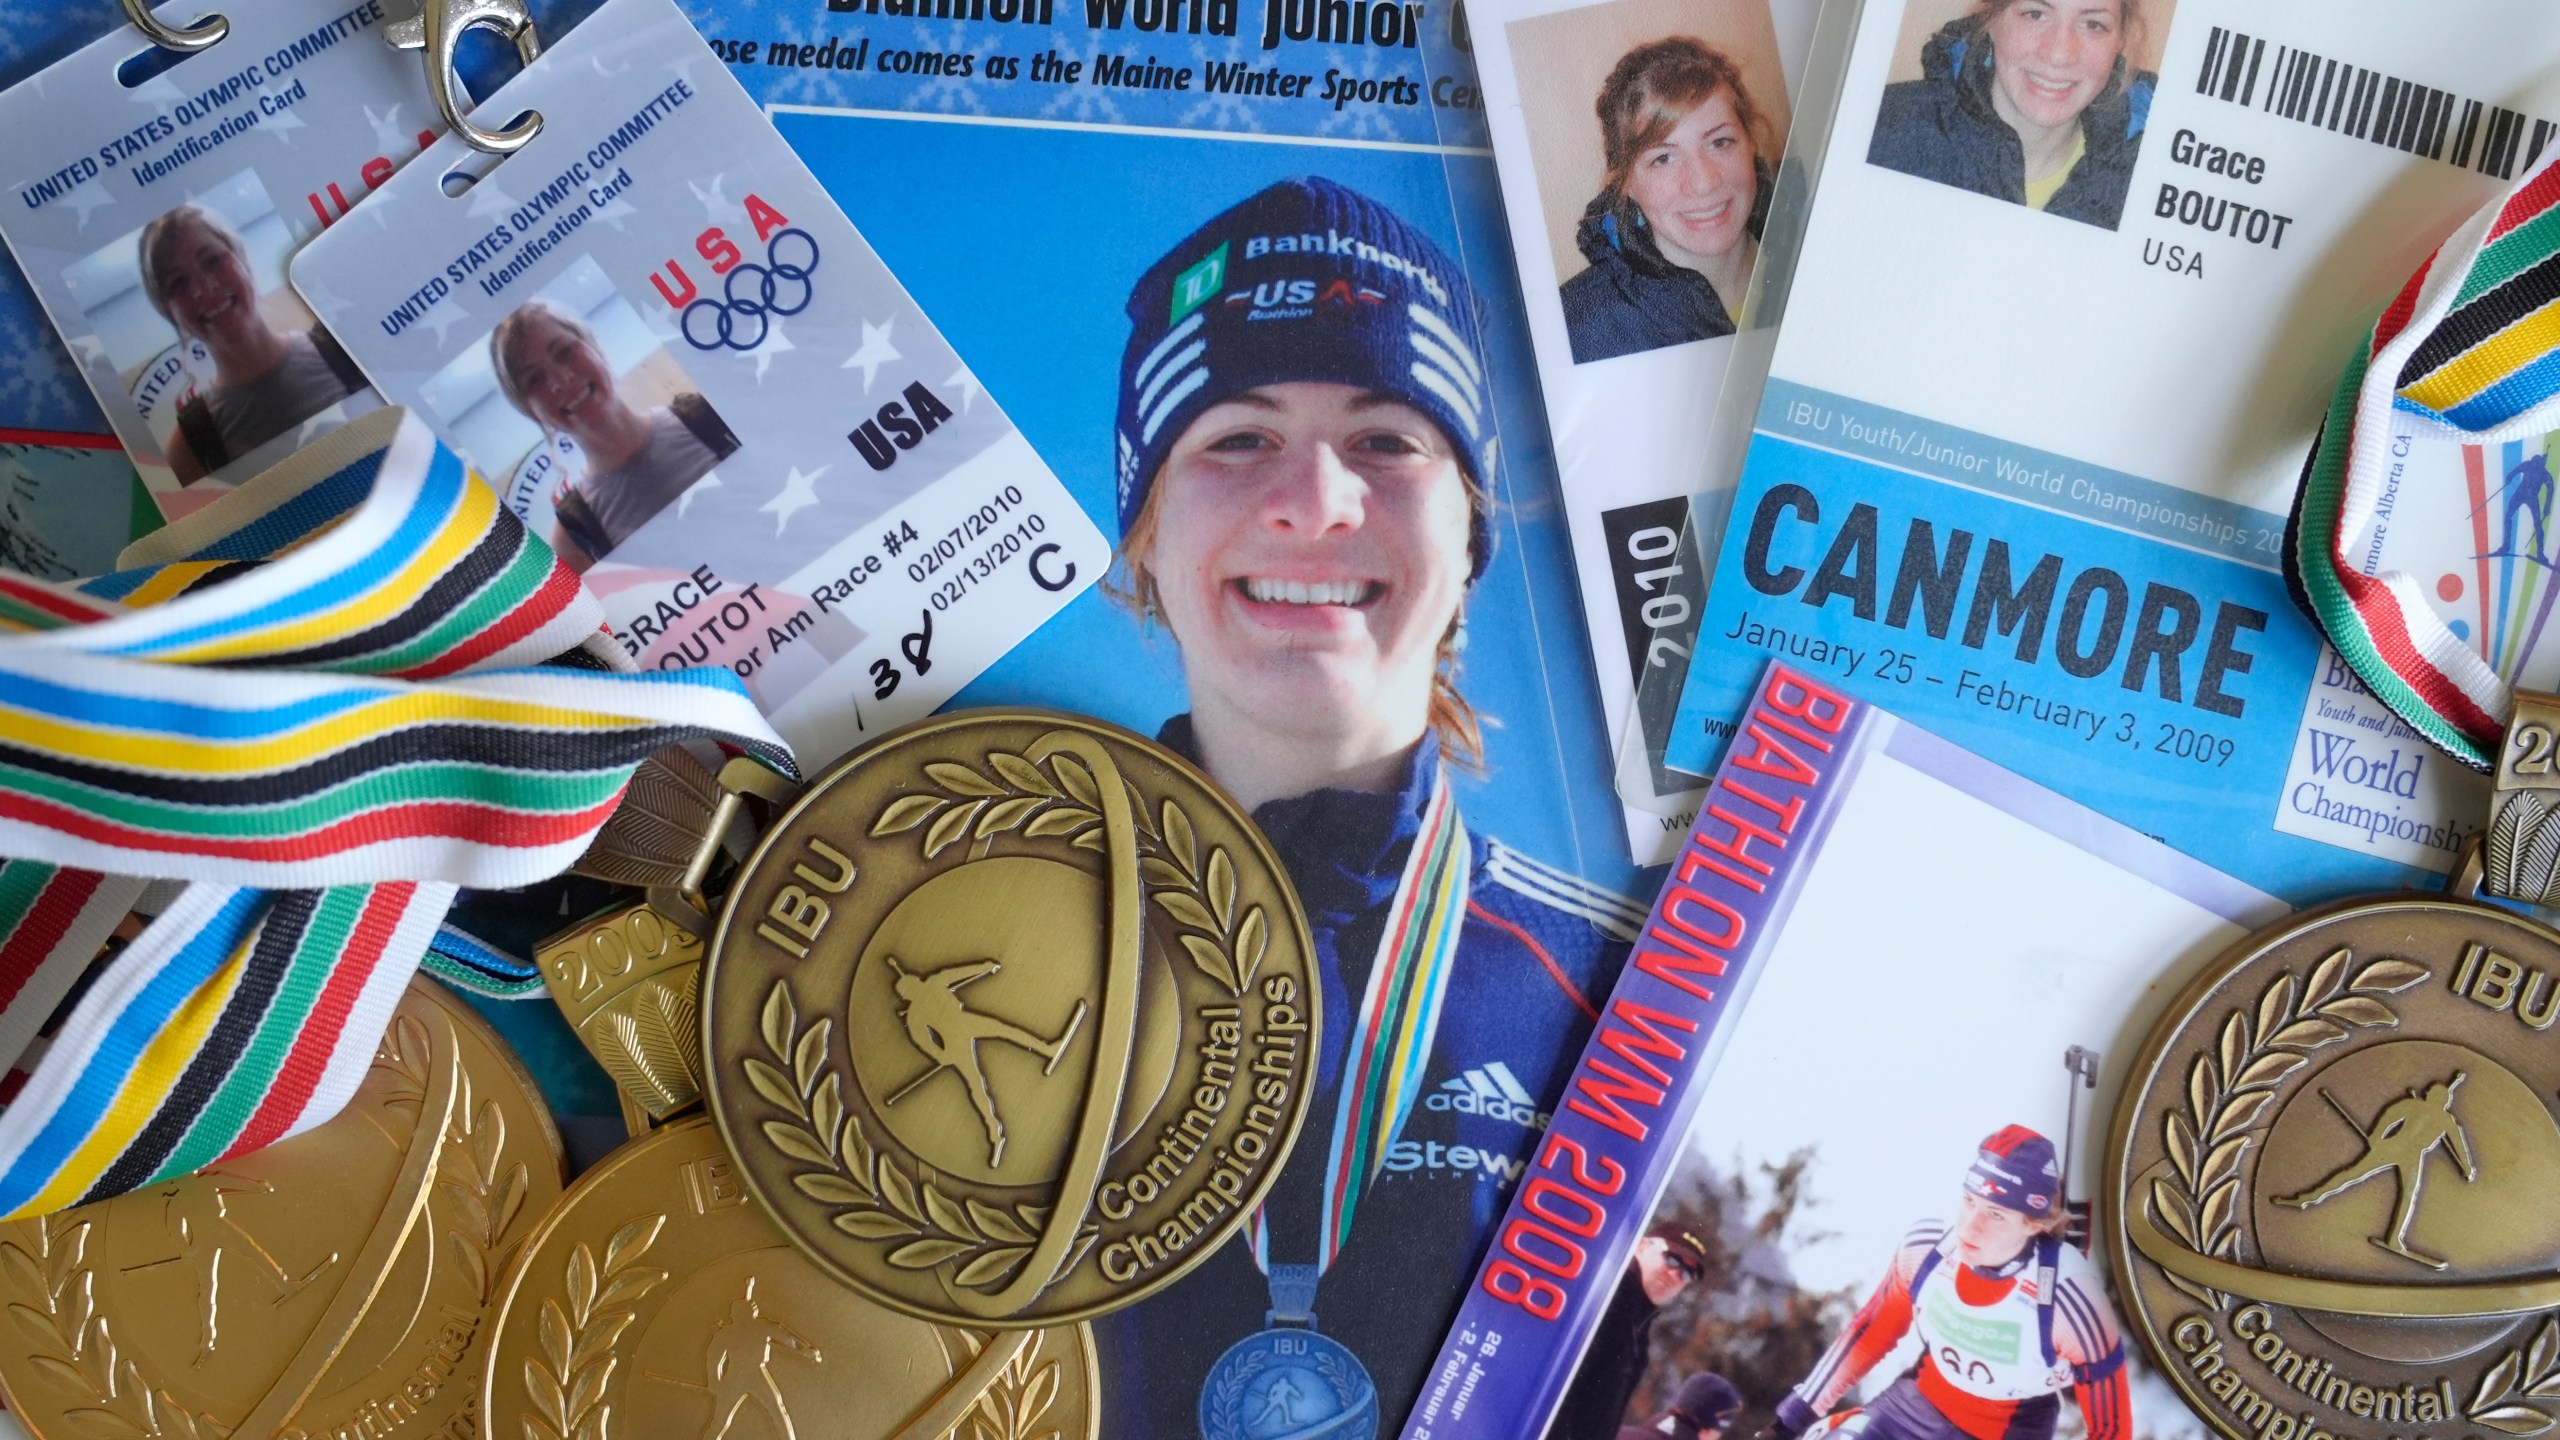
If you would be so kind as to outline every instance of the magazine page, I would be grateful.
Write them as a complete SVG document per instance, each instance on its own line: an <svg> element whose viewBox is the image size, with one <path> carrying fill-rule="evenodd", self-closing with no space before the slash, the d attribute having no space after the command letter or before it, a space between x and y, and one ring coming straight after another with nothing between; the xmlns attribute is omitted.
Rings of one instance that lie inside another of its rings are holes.
<svg viewBox="0 0 2560 1440"><path fill-rule="evenodd" d="M2186 976L2284 907L2281 902L1805 672L1773 661L1736 719L1738 735L1535 1158L1414 1415L1405 1440L1525 1434L1518 1417L1552 1415L1555 1440L1610 1439L1716 1387L1695 1377L1721 1376L1727 1433L1750 1436L1772 1417L1846 1421L1855 1407L1906 1407L1905 1422L1950 1424L1913 1404L1912 1274L1939 1246L1989 1273L2015 1261L2031 1216L2073 1320L2055 1330L2067 1364L2034 1354L2035 1304L1967 1308L1930 1333L1955 1335L1957 1382L2009 1406L2079 1405L2091 1436L2208 1434L2141 1365L2110 1320L2103 1258L2061 1241L2071 1202L2095 1189L2104 1123L2135 1043ZM2022 1176L1981 1216L1985 1165Z"/></svg>
<svg viewBox="0 0 2560 1440"><path fill-rule="evenodd" d="M2293 898L2401 883L2449 865L2481 802L2476 780L2408 734L2337 664L2285 592L2278 555L2295 479L2340 370L2379 307L2440 237L2539 152L2556 105L2533 46L2481 44L2482 35L2545 33L2539 7L2486 0L2415 9L2197 0L1988 7L1955 0L1879 0L1866 6L1742 484L1725 532L1671 756L1680 769L1710 764L1759 666L1772 655L1808 667L2240 877ZM2386 565L2429 576L2449 604L2479 605L2481 544L2464 525L2435 550ZM2024 134L2038 141L2031 188Z"/></svg>
<svg viewBox="0 0 2560 1440"><path fill-rule="evenodd" d="M846 435L898 386L999 413L1115 550L1075 571L1077 591L946 704L1042 705L1097 716L1164 739L1250 806L1297 882L1326 968L1314 1117L1281 1178L1264 1245L1229 1244L1161 1294L1097 1324L1104 1434L1228 1435L1251 1389L1210 1385L1223 1357L1266 1333L1277 1302L1267 1265L1316 1267L1316 1330L1357 1360L1367 1387L1289 1400L1399 1422L1640 918L1471 65L1441 4L687 6L687 15L860 235L821 241L821 307L858 289L854 256L874 252L914 309L862 315L841 337L786 316L772 383L814 411L800 469L820 503L792 508L786 474L753 477L696 509L682 537L710 542L717 515L779 552L859 498L871 473ZM678 269L709 294L712 226L762 265L747 159L663 159L655 132L615 159L633 176L631 211L568 187L529 235L589 202L592 219L545 258L509 270L527 234L513 220L569 158L521 183L501 164L476 184L516 198L489 218L487 275L454 286L474 318L592 265L587 294L653 341L727 418L758 356L697 353L680 327ZM1347 1157L1328 1144L1376 1043L1393 1043L1408 1082L1355 1127L1381 1142ZM581 151L607 94L638 111L674 74L622 75L616 59L552 119ZM492 331L413 313L407 369L430 379ZM1373 974L1410 975L1425 1024L1361 1040L1364 989ZM1318 1238L1328 1173L1361 1167L1358 1207ZM832 681L801 686L780 718L828 734ZM341 299L388 279L351 261L322 275ZM1178 1234L1116 1263L1188 1264Z"/></svg>
<svg viewBox="0 0 2560 1440"><path fill-rule="evenodd" d="M1730 488L1716 458L1735 452L1750 413L1718 407L1729 367L1765 367L1773 336L1754 327L1743 303L1775 195L1819 0L1479 0L1469 11L1490 134L1502 175L1526 316L1557 456L1565 513L1608 733L1643 727L1648 761L1664 748L1678 687L1660 687L1661 704L1633 709L1638 677L1685 667L1708 584L1702 559L1681 538L1693 493ZM1645 864L1666 860L1694 815L1698 779L1647 762L1620 776L1631 846Z"/></svg>

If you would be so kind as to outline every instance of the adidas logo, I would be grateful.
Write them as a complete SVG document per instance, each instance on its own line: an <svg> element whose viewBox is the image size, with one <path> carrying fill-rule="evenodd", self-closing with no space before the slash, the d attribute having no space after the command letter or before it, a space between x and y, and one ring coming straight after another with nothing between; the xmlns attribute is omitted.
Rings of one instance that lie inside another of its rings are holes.
<svg viewBox="0 0 2560 1440"><path fill-rule="evenodd" d="M1502 1061L1496 1061L1465 1071L1461 1077L1448 1080L1426 1098L1426 1109L1479 1115L1516 1124L1534 1130L1546 1129L1552 1114L1538 1110L1534 1098Z"/></svg>

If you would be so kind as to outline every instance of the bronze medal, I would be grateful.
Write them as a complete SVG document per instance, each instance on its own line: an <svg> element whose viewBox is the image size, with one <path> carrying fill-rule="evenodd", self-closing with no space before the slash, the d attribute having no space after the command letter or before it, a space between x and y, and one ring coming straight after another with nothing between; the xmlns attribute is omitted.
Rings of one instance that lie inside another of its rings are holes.
<svg viewBox="0 0 2560 1440"><path fill-rule="evenodd" d="M731 887L704 978L709 1104L753 1194L819 1267L874 1300L916 1316L970 1326L1039 1326L1113 1311L1171 1283L1244 1225L1277 1173L1308 1106L1320 1011L1307 929L1292 887L1263 837L1210 780L1164 748L1098 721L1040 712L975 712L923 722L847 757L773 825Z"/></svg>
<svg viewBox="0 0 2560 1440"><path fill-rule="evenodd" d="M580 1180L525 1247L493 1326L497 1338L486 1380L485 1433L515 1440L644 1440L756 1435L782 1440L927 1440L1046 1436L1088 1440L1096 1434L1096 1373L1090 1337L1081 1325L999 1332L965 1330L900 1315L853 1296L801 1256L749 1198L734 1163L708 1120L676 1121L620 1148Z"/></svg>
<svg viewBox="0 0 2560 1440"><path fill-rule="evenodd" d="M2550 783L2551 717L2520 696L2484 862L2476 848L2451 894L2371 896L2307 911L2239 943L2175 1001L2135 1062L2110 1142L2113 1260L2130 1319L2163 1371L2199 1414L2232 1440L2325 1440L2452 1432L2538 1435L2560 1424L2560 1233L2549 1223L2560 1180L2560 932L2473 899L2485 872L2492 892L2543 894L2560 847L2533 844L2547 808L2533 790Z"/></svg>
<svg viewBox="0 0 2560 1440"><path fill-rule="evenodd" d="M496 1285L516 1247L562 1192L562 1148L538 1090L487 1025L430 981L415 980L399 1004L372 1067L343 1113L307 1133L197 1173L106 1201L0 1227L0 1293L14 1322L13 1344L0 1348L0 1377L10 1411L42 1440L119 1435L191 1437L471 1434Z"/></svg>

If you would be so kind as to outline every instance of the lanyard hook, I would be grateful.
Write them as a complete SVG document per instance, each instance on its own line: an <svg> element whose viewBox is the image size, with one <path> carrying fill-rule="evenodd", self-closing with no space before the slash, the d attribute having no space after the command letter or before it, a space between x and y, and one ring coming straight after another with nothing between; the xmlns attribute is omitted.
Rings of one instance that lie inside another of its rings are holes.
<svg viewBox="0 0 2560 1440"><path fill-rule="evenodd" d="M460 36L474 27L490 28L514 43L521 62L530 66L541 50L525 0L426 0L419 16L387 26L385 36L396 48L426 51L429 88L444 124L476 151L509 155L531 141L541 130L542 117L536 112L508 130L488 132L470 123L464 111L467 98L456 73L455 58ZM125 0L130 8L140 0Z"/></svg>
<svg viewBox="0 0 2560 1440"><path fill-rule="evenodd" d="M208 48L225 38L230 28L227 18L218 14L203 16L194 27L186 29L174 28L156 18L146 7L146 0L122 0L122 9L128 21L154 44L171 50L192 53Z"/></svg>

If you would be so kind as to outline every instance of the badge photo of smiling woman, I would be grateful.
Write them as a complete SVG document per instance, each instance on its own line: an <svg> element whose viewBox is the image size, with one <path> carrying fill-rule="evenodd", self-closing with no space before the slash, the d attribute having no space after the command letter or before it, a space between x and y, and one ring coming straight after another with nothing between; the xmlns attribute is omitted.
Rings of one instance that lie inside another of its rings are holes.
<svg viewBox="0 0 2560 1440"><path fill-rule="evenodd" d="M2135 64L2154 22L2165 24L2165 0L1983 0L1976 8L1942 26L1920 46L1920 78L1887 85L1867 157L1875 165L2111 230L2118 226L2158 78Z"/></svg>

